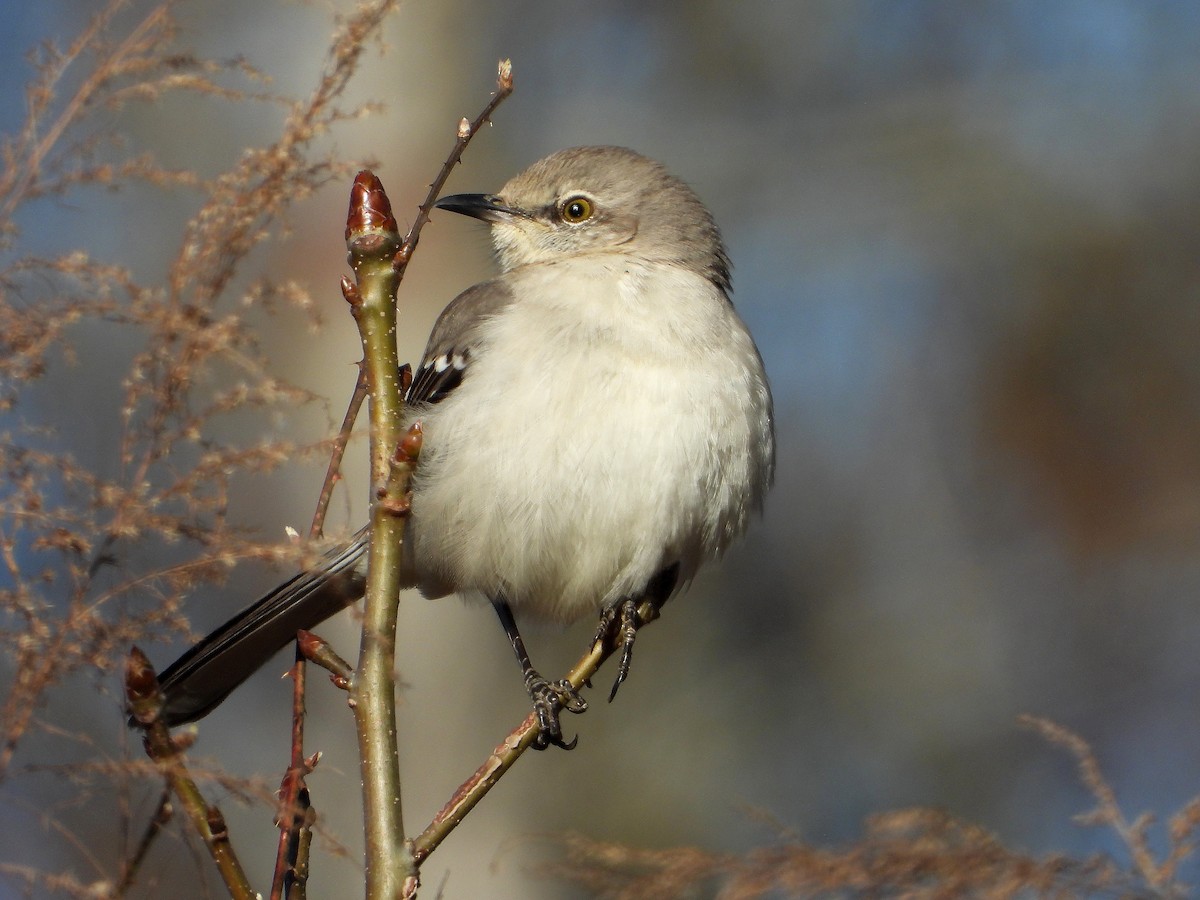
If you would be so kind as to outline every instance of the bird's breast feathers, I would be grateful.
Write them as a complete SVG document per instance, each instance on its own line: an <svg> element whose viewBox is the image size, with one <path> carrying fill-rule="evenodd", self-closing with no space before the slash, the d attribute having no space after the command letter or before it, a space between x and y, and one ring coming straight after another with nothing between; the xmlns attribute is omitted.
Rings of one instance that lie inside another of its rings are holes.
<svg viewBox="0 0 1200 900"><path fill-rule="evenodd" d="M426 437L414 486L411 542L419 577L423 563L437 563L421 580L429 593L470 590L506 595L513 606L568 621L637 591L663 566L679 561L683 582L739 535L765 488L759 442L769 411L752 397L764 379L753 344L723 295L709 285L680 282L698 276L644 267L598 277L546 265L523 276L546 282L513 286L523 299L487 322L478 335L487 352L473 353L470 371L448 399L422 413ZM591 534L621 535L601 552L588 541ZM482 486L467 497L453 487L464 483ZM553 335L553 340L530 341L530 334ZM494 402L498 385L505 402ZM693 299L681 308L680 295Z"/></svg>

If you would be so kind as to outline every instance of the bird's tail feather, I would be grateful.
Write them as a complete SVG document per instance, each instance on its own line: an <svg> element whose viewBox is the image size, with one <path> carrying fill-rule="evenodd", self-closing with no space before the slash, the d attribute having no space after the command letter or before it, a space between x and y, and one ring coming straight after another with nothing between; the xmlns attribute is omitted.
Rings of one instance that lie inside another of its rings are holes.
<svg viewBox="0 0 1200 900"><path fill-rule="evenodd" d="M363 529L348 543L329 551L318 565L296 576L242 611L194 645L158 677L166 700L159 717L171 727L197 720L213 710L230 693L295 636L297 631L314 627L364 595L367 530Z"/></svg>

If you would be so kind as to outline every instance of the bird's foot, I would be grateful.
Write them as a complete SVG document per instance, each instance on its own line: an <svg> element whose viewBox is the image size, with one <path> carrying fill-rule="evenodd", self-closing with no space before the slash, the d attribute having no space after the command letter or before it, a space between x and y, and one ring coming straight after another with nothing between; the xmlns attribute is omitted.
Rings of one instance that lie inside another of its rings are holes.
<svg viewBox="0 0 1200 900"><path fill-rule="evenodd" d="M538 724L538 735L532 746L538 750L543 750L552 745L567 750L575 749L577 737L568 742L564 741L560 721L560 713L564 711L576 714L585 712L589 705L574 687L565 679L552 682L546 679L530 668L525 675L526 687L532 701Z"/></svg>
<svg viewBox="0 0 1200 900"><path fill-rule="evenodd" d="M608 698L609 702L613 700L620 686L628 676L637 630L644 624L638 611L638 605L636 601L627 598L602 610L593 643L606 641L612 638L620 644L621 654L616 677Z"/></svg>

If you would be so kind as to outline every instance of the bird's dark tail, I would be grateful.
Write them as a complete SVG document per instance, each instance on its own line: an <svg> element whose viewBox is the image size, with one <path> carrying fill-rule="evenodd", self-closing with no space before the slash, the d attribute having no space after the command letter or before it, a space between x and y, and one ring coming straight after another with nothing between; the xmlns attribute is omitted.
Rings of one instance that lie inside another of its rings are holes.
<svg viewBox="0 0 1200 900"><path fill-rule="evenodd" d="M318 565L286 582L238 614L194 645L158 676L166 700L159 717L171 727L194 721L208 714L273 655L295 637L297 631L314 627L364 595L367 537L365 528L350 542L327 552Z"/></svg>

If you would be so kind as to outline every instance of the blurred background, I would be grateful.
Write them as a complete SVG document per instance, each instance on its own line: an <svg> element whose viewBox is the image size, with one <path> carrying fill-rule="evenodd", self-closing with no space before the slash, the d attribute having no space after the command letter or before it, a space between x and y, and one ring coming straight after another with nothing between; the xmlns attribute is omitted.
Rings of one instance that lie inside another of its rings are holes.
<svg viewBox="0 0 1200 900"><path fill-rule="evenodd" d="M483 106L500 57L512 57L517 90L469 149L448 190L491 191L540 156L571 144L621 144L657 158L694 186L720 222L734 262L735 304L757 339L774 389L779 450L777 486L745 542L709 570L641 636L630 679L611 706L597 689L573 753L529 754L431 859L423 880L451 897L572 897L575 892L532 871L553 849L537 837L568 830L654 848L688 844L735 852L776 840L759 809L818 845L854 840L870 812L914 805L941 807L1030 852L1125 853L1112 834L1071 821L1093 805L1068 755L1017 724L1020 713L1046 716L1090 740L1127 813L1173 814L1200 786L1200 555L1200 5L1184 2L717 2L422 2L403 5L352 91L387 108L329 138L343 158L374 157L404 227L451 144L457 119ZM505 636L485 606L402 598L400 652L405 824L417 831L527 709ZM359 341L338 292L347 185L332 186L300 209L268 265L311 286L325 325L264 316L262 340L279 374L328 399L294 416L254 422L264 437L320 438L339 417L353 384ZM334 4L183 4L184 45L217 59L243 56L274 78L273 89L303 95L317 82ZM82 247L150 274L166 266L195 198L137 190L54 206L49 223L24 223L31 248ZM177 100L124 112L119 128L166 163L216 174L279 128L279 111ZM310 691L309 747L326 753L310 784L321 821L352 849L348 859L315 858L311 895L332 897L361 882L357 759L343 697L319 682ZM236 773L278 779L288 748L286 654L202 723L195 751ZM483 227L436 213L404 286L402 357L416 360L436 313L458 292L493 271ZM117 454L120 421L93 391L116 400L128 353L84 334L78 362L44 381L39 409L50 424L70 414L79 455L102 467ZM0 128L11 130L23 116L24 50L45 37L72 37L88 3L8 4L0 64ZM229 516L272 537L309 522L323 467L303 465L237 485ZM53 785L12 784L0 826L5 855L48 866L65 844L47 838L33 814ZM256 884L267 884L275 839L270 810L221 803ZM279 573L247 566L221 591L201 591L190 603L202 632L278 581ZM114 698L43 711L93 732L104 752L134 754ZM530 630L531 653L545 673L564 669L581 653L594 625ZM213 884L206 864L164 841L146 867L159 884ZM361 442L330 526L355 529L366 514ZM115 851L111 816L83 843L103 861ZM320 631L349 655L356 643L345 615ZM149 789L132 812L135 831L156 798ZM171 661L180 644L149 647L159 666ZM77 846L58 865L87 872ZM80 751L46 745L57 763Z"/></svg>

